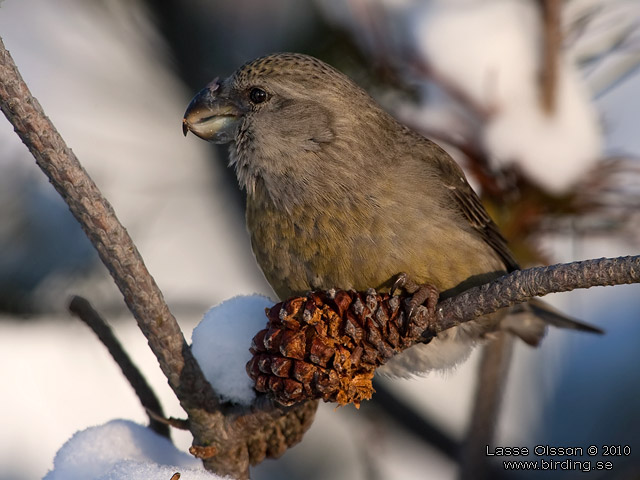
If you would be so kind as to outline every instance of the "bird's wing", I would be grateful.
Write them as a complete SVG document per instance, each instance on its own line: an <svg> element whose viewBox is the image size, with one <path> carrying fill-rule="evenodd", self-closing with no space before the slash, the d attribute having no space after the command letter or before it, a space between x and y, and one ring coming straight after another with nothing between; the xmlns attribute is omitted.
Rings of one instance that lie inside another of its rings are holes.
<svg viewBox="0 0 640 480"><path fill-rule="evenodd" d="M473 229L478 232L482 239L496 251L505 264L509 272L520 268L507 246L507 242L485 209L479 197L471 187L465 177L460 167L443 151L443 155L438 155L438 166L441 170L442 178L454 204L469 222Z"/></svg>

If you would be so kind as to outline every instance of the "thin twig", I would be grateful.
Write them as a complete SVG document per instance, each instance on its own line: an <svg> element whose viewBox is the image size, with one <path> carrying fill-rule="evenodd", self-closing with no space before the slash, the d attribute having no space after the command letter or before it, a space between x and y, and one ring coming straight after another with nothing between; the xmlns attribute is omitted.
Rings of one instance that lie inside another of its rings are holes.
<svg viewBox="0 0 640 480"><path fill-rule="evenodd" d="M86 299L80 296L72 296L68 309L90 327L109 352L134 390L138 398L148 414L150 422L150 428L160 435L170 438L170 430L167 424L157 421L157 417L165 417L159 400L140 371L133 362L124 349L114 334L111 328Z"/></svg>
<svg viewBox="0 0 640 480"><path fill-rule="evenodd" d="M152 418L158 422L172 427L177 429L184 430L189 430L189 422L185 419L181 419L173 417L166 417L159 415L155 412L151 410L147 410L147 414Z"/></svg>

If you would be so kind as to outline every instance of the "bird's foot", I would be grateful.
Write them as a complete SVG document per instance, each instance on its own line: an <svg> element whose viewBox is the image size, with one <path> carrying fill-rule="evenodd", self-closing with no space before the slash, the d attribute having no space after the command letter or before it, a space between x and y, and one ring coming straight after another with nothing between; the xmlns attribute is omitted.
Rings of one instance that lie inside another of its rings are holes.
<svg viewBox="0 0 640 480"><path fill-rule="evenodd" d="M395 281L391 290L391 295L396 294L398 290L403 290L412 296L406 300L406 310L408 319L411 324L415 324L415 328L409 327L412 329L422 329L422 331L431 325L435 320L435 315L436 307L439 297L439 291L433 284L420 284L416 282L406 273L400 273ZM426 312L418 307L421 306L425 307Z"/></svg>

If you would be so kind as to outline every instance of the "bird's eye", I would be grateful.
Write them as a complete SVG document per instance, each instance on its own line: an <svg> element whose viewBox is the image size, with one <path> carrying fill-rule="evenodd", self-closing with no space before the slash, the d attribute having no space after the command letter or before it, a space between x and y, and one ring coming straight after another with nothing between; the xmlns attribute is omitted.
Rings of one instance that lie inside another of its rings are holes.
<svg viewBox="0 0 640 480"><path fill-rule="evenodd" d="M252 88L249 94L249 97L252 103L257 104L262 103L267 100L267 93L263 90L259 88L255 87L257 88Z"/></svg>

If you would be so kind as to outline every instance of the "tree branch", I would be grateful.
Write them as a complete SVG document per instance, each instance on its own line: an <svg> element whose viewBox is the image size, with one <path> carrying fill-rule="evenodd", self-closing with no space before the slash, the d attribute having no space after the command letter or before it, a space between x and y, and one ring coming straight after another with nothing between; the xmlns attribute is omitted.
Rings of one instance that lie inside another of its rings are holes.
<svg viewBox="0 0 640 480"><path fill-rule="evenodd" d="M167 424L158 420L164 416L163 410L159 400L139 370L132 361L123 348L110 327L85 298L78 296L72 296L68 309L90 327L107 349L129 383L134 390L138 398L148 414L150 422L150 428L160 435L170 438L170 431Z"/></svg>
<svg viewBox="0 0 640 480"><path fill-rule="evenodd" d="M135 317L171 386L187 411L196 405L195 399L206 400L207 409L212 412L218 408L217 401L210 386L203 382L199 367L191 355L181 331L163 298L162 294L145 266L142 258L127 232L118 220L111 206L105 199L43 111L39 103L32 95L20 75L9 53L0 39L0 107L23 142L28 148L54 187L63 198L98 252L102 261L107 267L123 295L127 305Z"/></svg>
<svg viewBox="0 0 640 480"><path fill-rule="evenodd" d="M162 294L146 267L141 256L129 235L117 218L113 210L43 111L39 103L31 94L0 38L0 108L12 125L54 187L63 198L91 241L124 297L126 303L136 319L172 388L190 417L195 415L202 419L205 411L209 417L208 424L221 422L215 415L219 410L218 401L211 387L204 378L186 343L180 328L165 302Z"/></svg>
<svg viewBox="0 0 640 480"><path fill-rule="evenodd" d="M628 256L624 257L595 259L515 271L487 284L472 288L456 296L439 303L436 312L436 320L441 329L447 329L464 322L528 300L533 297L595 286L607 286L636 283L640 283L640 256Z"/></svg>

